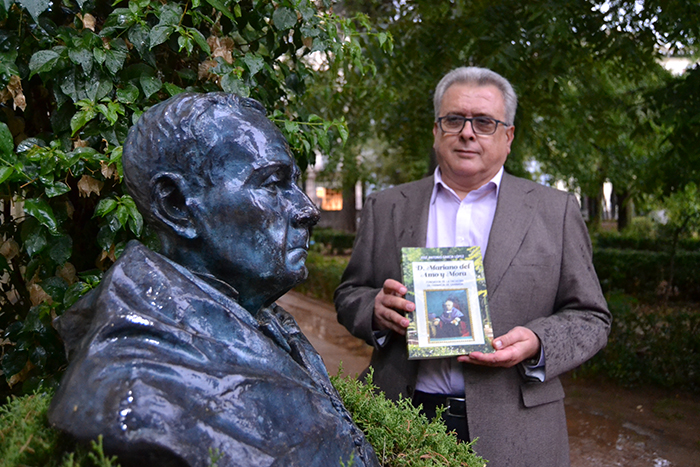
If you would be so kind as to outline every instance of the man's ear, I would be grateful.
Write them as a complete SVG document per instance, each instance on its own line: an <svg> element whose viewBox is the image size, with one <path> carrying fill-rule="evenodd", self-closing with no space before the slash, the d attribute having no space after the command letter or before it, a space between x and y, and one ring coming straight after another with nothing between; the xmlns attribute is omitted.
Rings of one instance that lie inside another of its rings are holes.
<svg viewBox="0 0 700 467"><path fill-rule="evenodd" d="M180 174L166 172L157 174L151 181L151 196L152 210L153 214L159 221L168 226L179 236L188 239L193 239L197 237L197 230L187 203L190 192L189 186Z"/></svg>

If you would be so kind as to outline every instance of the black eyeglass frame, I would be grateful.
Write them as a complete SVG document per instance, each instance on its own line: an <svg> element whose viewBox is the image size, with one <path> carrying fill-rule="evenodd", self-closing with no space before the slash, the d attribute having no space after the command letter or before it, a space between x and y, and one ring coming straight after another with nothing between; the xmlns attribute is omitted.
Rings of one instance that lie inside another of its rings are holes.
<svg viewBox="0 0 700 467"><path fill-rule="evenodd" d="M507 123L494 118L485 116L469 117L465 117L458 115L446 115L437 119L437 122L441 130L442 131L447 134L458 134L463 131L467 121L469 121L473 132L478 135L483 136L489 136L495 134L498 128L498 124L500 124L505 128L512 126ZM496 123L493 132L489 133L478 132L475 130L473 121L479 119L483 119L491 121ZM462 121L462 125L459 131L445 131L442 125L442 120L446 118L461 119Z"/></svg>

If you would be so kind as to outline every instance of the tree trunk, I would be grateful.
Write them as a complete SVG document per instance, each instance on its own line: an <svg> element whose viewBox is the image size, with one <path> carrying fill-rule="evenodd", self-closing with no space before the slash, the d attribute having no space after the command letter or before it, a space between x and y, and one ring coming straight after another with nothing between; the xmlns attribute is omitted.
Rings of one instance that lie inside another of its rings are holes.
<svg viewBox="0 0 700 467"><path fill-rule="evenodd" d="M341 215L342 220L341 224L344 231L354 233L356 230L356 219L357 215L356 204L356 200L355 183L344 183L342 191L342 197L343 199Z"/></svg>
<svg viewBox="0 0 700 467"><path fill-rule="evenodd" d="M634 207L629 190L616 192L617 211L618 215L617 224L617 228L618 232L621 232L627 228L630 224L634 214Z"/></svg>

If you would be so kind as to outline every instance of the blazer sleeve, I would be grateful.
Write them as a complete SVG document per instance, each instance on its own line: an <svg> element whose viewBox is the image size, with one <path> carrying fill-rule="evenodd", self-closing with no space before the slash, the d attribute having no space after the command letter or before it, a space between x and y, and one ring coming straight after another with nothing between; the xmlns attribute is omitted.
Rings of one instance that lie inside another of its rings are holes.
<svg viewBox="0 0 700 467"><path fill-rule="evenodd" d="M362 211L361 220L355 240L351 257L347 267L342 276L341 283L335 292L334 297L338 321L349 330L352 335L362 339L377 349L379 346L372 328L374 308L374 299L380 291L385 279L390 277L398 279L399 270L391 274L387 269L387 265L398 260L392 252L396 250L395 246L382 252L382 256L386 256L386 261L375 261L375 254L376 244L381 238L394 237L387 232L386 222L378 222L376 218L376 196L369 196L366 201ZM374 229L383 229L379 233Z"/></svg>
<svg viewBox="0 0 700 467"><path fill-rule="evenodd" d="M553 312L550 316L538 318L526 324L540 339L544 348L546 381L551 379L582 364L606 345L612 319L600 286L592 261L592 247L586 226L580 213L579 205L573 195L569 195L562 226L562 244L561 265Z"/></svg>

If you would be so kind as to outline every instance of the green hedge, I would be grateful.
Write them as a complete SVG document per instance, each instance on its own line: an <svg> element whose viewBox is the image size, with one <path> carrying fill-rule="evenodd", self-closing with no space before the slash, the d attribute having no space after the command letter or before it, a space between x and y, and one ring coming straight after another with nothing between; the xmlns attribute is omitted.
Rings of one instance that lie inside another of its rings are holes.
<svg viewBox="0 0 700 467"><path fill-rule="evenodd" d="M652 306L643 304L628 295L616 293L607 296L609 306L614 318L607 346L597 355L575 372L584 376L600 375L611 379L624 386L640 386L651 385L664 388L682 389L700 394L700 309L686 306Z"/></svg>
<svg viewBox="0 0 700 467"><path fill-rule="evenodd" d="M348 257L327 256L315 251L310 251L307 260L306 264L309 271L309 277L304 283L297 286L295 290L309 296L329 302L333 302L333 294L335 289L340 283L341 277L347 265L348 261Z"/></svg>
<svg viewBox="0 0 700 467"><path fill-rule="evenodd" d="M623 291L645 301L654 301L664 297L664 283L668 283L670 276L670 255L665 252L661 252L602 248L594 249L593 262L604 292ZM678 251L674 261L673 284L673 290L670 297L675 299L695 301L700 301L700 281L698 281L698 271L700 271L700 251Z"/></svg>
<svg viewBox="0 0 700 467"><path fill-rule="evenodd" d="M607 248L620 249L654 251L660 252L669 250L670 246L668 239L649 236L630 234L620 234L616 232L596 232L591 235L592 242L595 248L609 249ZM678 246L679 250L696 251L700 251L700 238L686 238L680 240Z"/></svg>
<svg viewBox="0 0 700 467"><path fill-rule="evenodd" d="M352 249L355 237L355 234L326 228L316 228L313 230L312 241L315 245L322 247L320 249L332 254L344 254Z"/></svg>

